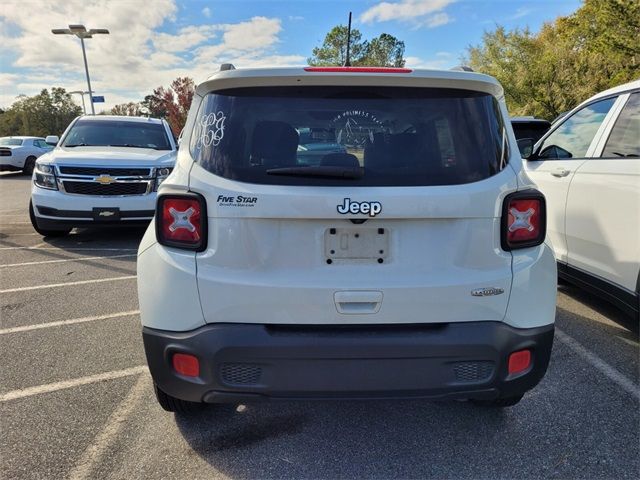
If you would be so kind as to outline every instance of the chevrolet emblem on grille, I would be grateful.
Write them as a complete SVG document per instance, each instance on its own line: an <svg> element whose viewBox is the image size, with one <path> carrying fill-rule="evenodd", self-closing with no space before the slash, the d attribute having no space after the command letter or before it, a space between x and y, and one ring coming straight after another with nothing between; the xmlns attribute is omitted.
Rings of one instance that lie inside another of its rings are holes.
<svg viewBox="0 0 640 480"><path fill-rule="evenodd" d="M116 181L116 179L108 175L104 174L99 176L94 179L97 182L101 184L106 185L110 184Z"/></svg>

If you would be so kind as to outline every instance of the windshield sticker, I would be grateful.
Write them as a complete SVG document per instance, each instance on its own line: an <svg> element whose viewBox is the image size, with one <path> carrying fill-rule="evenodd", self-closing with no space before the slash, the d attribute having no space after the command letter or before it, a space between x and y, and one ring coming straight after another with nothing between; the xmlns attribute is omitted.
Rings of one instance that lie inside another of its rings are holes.
<svg viewBox="0 0 640 480"><path fill-rule="evenodd" d="M332 119L332 123L340 125L336 128L337 132L336 138L338 143L348 147L363 148L367 142L373 142L373 136L375 132L379 132L384 130L384 124L373 113L362 110L348 110L339 114Z"/></svg>
<svg viewBox="0 0 640 480"><path fill-rule="evenodd" d="M199 139L200 145L208 147L213 146L218 146L224 137L224 133L226 117L222 111L215 113L210 113L206 115L203 115L200 121L200 125L202 129Z"/></svg>

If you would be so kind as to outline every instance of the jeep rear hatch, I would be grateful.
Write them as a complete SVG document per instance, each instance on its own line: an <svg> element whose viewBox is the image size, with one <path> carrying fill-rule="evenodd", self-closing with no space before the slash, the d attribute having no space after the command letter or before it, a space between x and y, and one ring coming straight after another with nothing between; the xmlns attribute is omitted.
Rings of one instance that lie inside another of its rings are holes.
<svg viewBox="0 0 640 480"><path fill-rule="evenodd" d="M511 255L500 248L500 218L503 198L517 186L514 170L507 168L509 154L501 106L490 92L453 87L467 84L450 82L451 88L390 87L386 85L349 85L353 80L336 79L333 85L264 87L258 86L213 91L194 103L193 128L187 144L196 163L191 171L190 190L205 197L208 221L206 250L196 254L199 292L207 322L228 322L305 324L446 322L503 319L511 283Z"/></svg>

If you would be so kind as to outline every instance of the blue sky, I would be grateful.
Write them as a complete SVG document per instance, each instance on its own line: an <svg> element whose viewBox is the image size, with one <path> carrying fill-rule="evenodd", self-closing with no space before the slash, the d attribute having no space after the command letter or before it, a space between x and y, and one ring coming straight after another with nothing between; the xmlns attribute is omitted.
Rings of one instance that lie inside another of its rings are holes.
<svg viewBox="0 0 640 480"><path fill-rule="evenodd" d="M84 23L90 28L110 28L111 36L99 36L87 41L88 56L94 90L108 101L99 107L108 108L117 103L140 100L155 87L168 84L174 77L188 75L199 81L215 70L220 62L231 61L238 67L301 65L334 25L346 22L349 10L353 11L353 23L367 39L385 32L405 41L408 67L447 68L458 64L468 45L479 43L483 33L499 24L508 28L525 27L537 31L544 22L574 12L582 3L578 0L533 1L425 0L370 0L348 1L279 0L227 1L172 0L5 0L0 12L0 107L9 106L18 94L32 95L44 88L59 86L72 90L85 89L81 52L77 39L66 36L53 36L50 28L61 28L70 23Z"/></svg>

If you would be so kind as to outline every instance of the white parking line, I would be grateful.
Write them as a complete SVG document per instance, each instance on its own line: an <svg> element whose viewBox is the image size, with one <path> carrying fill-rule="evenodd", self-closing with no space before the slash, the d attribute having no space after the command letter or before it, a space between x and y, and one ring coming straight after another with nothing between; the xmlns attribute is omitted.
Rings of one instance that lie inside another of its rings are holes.
<svg viewBox="0 0 640 480"><path fill-rule="evenodd" d="M11 391L0 395L0 403L8 401L61 390L108 380L137 375L148 371L147 365L142 365L121 370L108 372L74 379L68 380Z"/></svg>
<svg viewBox="0 0 640 480"><path fill-rule="evenodd" d="M148 389L150 384L150 377L147 375L141 375L131 389L127 395L108 418L102 431L95 437L93 441L86 449L68 476L72 480L81 480L91 478L92 473L96 466L100 464L104 456L118 436L127 420L133 412L135 408Z"/></svg>
<svg viewBox="0 0 640 480"><path fill-rule="evenodd" d="M46 328L70 325L95 321L138 315L141 312L138 310L129 311L95 316L72 319L22 326L0 329L0 335L31 331Z"/></svg>
<svg viewBox="0 0 640 480"><path fill-rule="evenodd" d="M130 276L126 276L105 278L72 282L68 282L55 284L49 284L25 287L14 288L10 289L0 290L0 294L11 293L41 289L63 287L96 283L101 283L105 282L127 280L134 279L136 278L135 274Z"/></svg>
<svg viewBox="0 0 640 480"><path fill-rule="evenodd" d="M616 369L607 363L598 356L587 349L569 335L557 328L556 327L555 332L556 338L567 346L577 354L602 373L608 378L630 394L638 400L640 400L640 388L632 381Z"/></svg>
<svg viewBox="0 0 640 480"><path fill-rule="evenodd" d="M40 261L19 263L3 265L0 265L0 268L15 267L27 266L36 265L57 263L72 262L86 261L91 260L103 259L118 258L130 257L134 257L138 254L133 253L127 254L104 256L82 257L63 259Z"/></svg>

